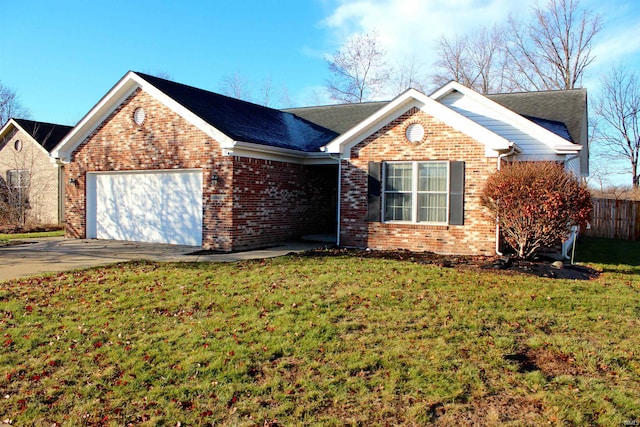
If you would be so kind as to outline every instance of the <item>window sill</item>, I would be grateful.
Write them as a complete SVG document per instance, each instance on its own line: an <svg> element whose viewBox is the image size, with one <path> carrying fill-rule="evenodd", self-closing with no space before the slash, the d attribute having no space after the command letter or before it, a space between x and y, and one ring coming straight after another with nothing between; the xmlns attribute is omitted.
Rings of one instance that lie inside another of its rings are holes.
<svg viewBox="0 0 640 427"><path fill-rule="evenodd" d="M384 226L387 227L417 228L422 229L433 229L446 230L450 228L449 224L443 223L421 223L401 221L388 221L380 223Z"/></svg>

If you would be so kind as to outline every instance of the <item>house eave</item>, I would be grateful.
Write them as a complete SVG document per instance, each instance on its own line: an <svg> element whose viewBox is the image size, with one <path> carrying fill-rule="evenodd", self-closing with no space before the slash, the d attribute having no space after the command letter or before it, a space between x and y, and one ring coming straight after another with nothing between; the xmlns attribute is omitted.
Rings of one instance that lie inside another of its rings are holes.
<svg viewBox="0 0 640 427"><path fill-rule="evenodd" d="M581 150L582 146L567 140L547 129L546 129L517 113L457 82L451 81L431 94L429 98L439 101L454 91L471 98L485 107L494 111L502 115L511 124L524 130L537 139L545 143L557 154L569 154Z"/></svg>
<svg viewBox="0 0 640 427"><path fill-rule="evenodd" d="M409 89L401 94L382 108L346 132L336 138L320 149L324 152L338 154L343 158L349 158L349 150L367 137L373 134L398 117L412 107L416 107L442 121L452 127L484 144L488 158L492 157L493 153L511 149L511 143L503 137L481 126L460 114L450 109L433 99L414 89Z"/></svg>
<svg viewBox="0 0 640 427"><path fill-rule="evenodd" d="M168 96L134 72L128 71L116 84L78 123L70 132L51 152L51 156L59 159L64 163L69 163L74 150L96 130L116 109L120 105L139 88L146 92L209 136L214 139L224 148L230 147L234 143L232 139L214 127Z"/></svg>
<svg viewBox="0 0 640 427"><path fill-rule="evenodd" d="M252 158L308 165L337 164L338 160L332 157L329 153L319 152L307 152L279 147L268 146L260 144L243 141L233 141L231 145L222 147L224 156L232 156Z"/></svg>

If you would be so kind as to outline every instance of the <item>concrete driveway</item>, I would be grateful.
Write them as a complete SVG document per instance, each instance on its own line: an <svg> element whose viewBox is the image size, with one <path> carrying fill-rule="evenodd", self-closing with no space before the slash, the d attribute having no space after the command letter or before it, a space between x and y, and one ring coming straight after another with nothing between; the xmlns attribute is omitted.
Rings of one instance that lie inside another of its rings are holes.
<svg viewBox="0 0 640 427"><path fill-rule="evenodd" d="M189 262L229 262L250 259L270 258L285 255L292 252L299 252L325 246L327 244L314 242L293 242L280 245L272 248L242 252L199 255L193 255L201 247L175 245L86 239L68 239L57 237L28 240L23 244L0 247L0 281L4 281L37 274L66 271L132 260L139 260Z"/></svg>

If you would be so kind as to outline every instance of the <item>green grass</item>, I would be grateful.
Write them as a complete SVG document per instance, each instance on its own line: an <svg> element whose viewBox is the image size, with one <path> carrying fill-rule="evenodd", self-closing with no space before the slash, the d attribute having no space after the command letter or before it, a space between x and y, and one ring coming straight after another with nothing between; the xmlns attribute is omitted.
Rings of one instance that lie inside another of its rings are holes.
<svg viewBox="0 0 640 427"><path fill-rule="evenodd" d="M0 233L0 242L5 241L22 239L26 239L48 237L56 237L64 235L64 230L54 230L52 231L35 232L21 233L14 233L16 234L8 233Z"/></svg>
<svg viewBox="0 0 640 427"><path fill-rule="evenodd" d="M619 240L588 237L583 237L578 242L576 246L576 261L616 266L617 265L640 266L640 241Z"/></svg>
<svg viewBox="0 0 640 427"><path fill-rule="evenodd" d="M341 257L291 257L227 264L170 264L138 262L0 283L0 420L11 419L14 425L112 426L239 425L463 425L619 425L640 420L640 279L620 266L603 265L609 270L594 281L566 281L429 266L409 262Z"/></svg>

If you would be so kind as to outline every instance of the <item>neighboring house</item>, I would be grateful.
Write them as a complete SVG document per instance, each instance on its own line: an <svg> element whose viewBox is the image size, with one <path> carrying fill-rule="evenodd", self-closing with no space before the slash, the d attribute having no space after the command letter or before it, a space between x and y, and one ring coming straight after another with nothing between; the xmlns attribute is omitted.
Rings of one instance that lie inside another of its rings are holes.
<svg viewBox="0 0 640 427"><path fill-rule="evenodd" d="M14 220L20 223L15 225L58 225L63 221L62 180L62 166L50 158L49 153L73 127L22 119L10 119L0 130L0 186L5 202L9 203L11 210L19 217Z"/></svg>
<svg viewBox="0 0 640 427"><path fill-rule="evenodd" d="M495 222L479 204L484 181L505 161L513 159L560 161L579 175L588 173L581 163L586 154L586 92L581 90L539 93L545 114L518 113L518 99L530 94L510 94L494 100L453 82L428 96L410 88L392 101L279 110L271 109L147 75L129 71L53 150L52 155L65 162L65 180L74 183L66 188L66 236L185 244L226 251L266 246L305 235L328 234L340 245L381 249L400 249L468 254L493 254L497 247ZM575 123L561 115L571 103ZM511 110L500 104L512 103Z"/></svg>

